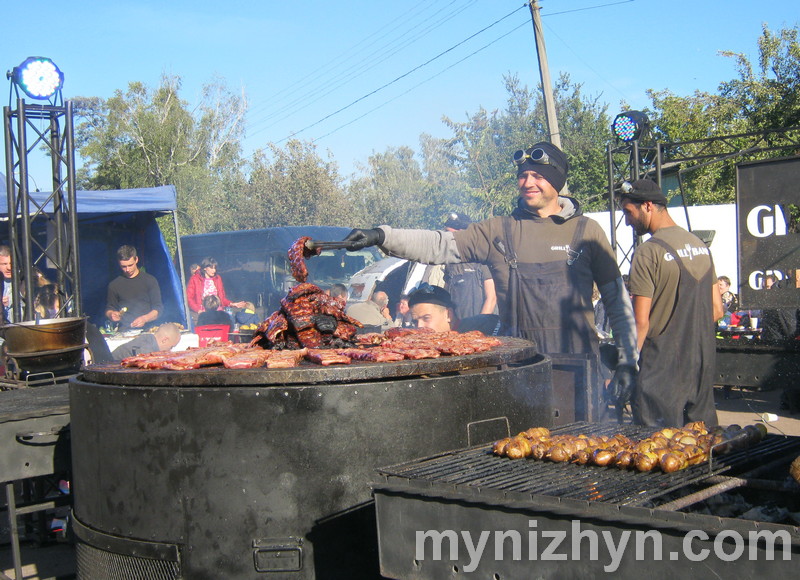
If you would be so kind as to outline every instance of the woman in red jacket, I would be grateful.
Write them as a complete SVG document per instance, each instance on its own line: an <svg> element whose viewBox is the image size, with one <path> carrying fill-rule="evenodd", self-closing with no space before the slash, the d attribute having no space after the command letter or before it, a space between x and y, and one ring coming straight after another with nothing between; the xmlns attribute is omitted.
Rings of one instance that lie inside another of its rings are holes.
<svg viewBox="0 0 800 580"><path fill-rule="evenodd" d="M214 258L208 257L202 260L199 269L190 278L187 288L187 296L189 307L192 313L192 319L196 322L198 314L203 311L203 297L210 295L216 295L219 299L221 309L230 306L241 308L245 306L245 302L231 302L226 296L223 282L221 276L216 273L217 267L217 263Z"/></svg>

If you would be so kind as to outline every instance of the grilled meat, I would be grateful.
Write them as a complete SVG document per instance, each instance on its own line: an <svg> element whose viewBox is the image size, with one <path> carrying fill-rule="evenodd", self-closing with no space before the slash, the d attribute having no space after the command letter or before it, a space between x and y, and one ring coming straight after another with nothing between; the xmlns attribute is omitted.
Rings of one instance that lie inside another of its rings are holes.
<svg viewBox="0 0 800 580"><path fill-rule="evenodd" d="M693 422L681 428L666 428L653 433L650 437L635 442L623 435L592 437L584 435L553 435L545 428L532 428L522 432L515 438L501 440L493 444L493 454L512 458L531 457L538 460L545 459L556 462L570 461L582 465L614 466L620 469L635 469L639 471L649 471L658 468L666 474L707 461L711 453L721 453L736 447L742 440L744 445L756 445L766 434L766 428L752 425L742 428L738 426L709 433L703 422ZM522 456L519 452L520 444L510 445L518 438L528 439L531 444L531 452Z"/></svg>
<svg viewBox="0 0 800 580"><path fill-rule="evenodd" d="M312 256L320 253L319 249L315 251L309 250L306 246L306 242L313 238L307 237L301 237L293 243L288 252L291 269L293 277L301 284L307 281L308 271L305 263L305 259Z"/></svg>

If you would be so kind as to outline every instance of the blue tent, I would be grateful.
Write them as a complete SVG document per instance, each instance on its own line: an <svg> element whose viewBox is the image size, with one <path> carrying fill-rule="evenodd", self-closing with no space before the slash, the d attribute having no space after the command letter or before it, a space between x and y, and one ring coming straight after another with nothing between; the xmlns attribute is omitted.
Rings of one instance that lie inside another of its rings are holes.
<svg viewBox="0 0 800 580"><path fill-rule="evenodd" d="M103 324L107 287L110 281L120 273L116 253L118 247L126 243L137 248L140 266L158 279L165 308L161 321L174 321L186 325L183 288L181 280L155 218L175 212L177 207L175 187L170 185L161 187L119 190L77 191L78 236L82 301L83 313L97 324ZM8 215L5 179L0 179L0 218L6 220ZM29 195L38 204L44 204L51 194L47 192L34 192ZM39 229L34 222L33 236L47 236L44 223ZM45 208L46 213L53 210L49 203ZM7 231L1 237L8 240Z"/></svg>

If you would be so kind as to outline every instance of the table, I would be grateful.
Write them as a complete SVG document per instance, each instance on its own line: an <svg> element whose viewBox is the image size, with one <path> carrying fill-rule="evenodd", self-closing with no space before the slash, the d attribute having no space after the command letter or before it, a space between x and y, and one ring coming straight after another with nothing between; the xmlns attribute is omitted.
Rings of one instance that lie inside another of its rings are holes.
<svg viewBox="0 0 800 580"><path fill-rule="evenodd" d="M249 343L252 339L254 335L254 330L236 330L229 333L229 340L234 343Z"/></svg>
<svg viewBox="0 0 800 580"><path fill-rule="evenodd" d="M17 522L18 516L54 508L67 502L71 498L44 499L22 506L17 506L13 482L55 473L69 469L71 460L69 430L70 414L68 385L54 385L0 392L0 481L4 482L11 536L12 554L16 580L23 579ZM0 572L0 578L7 579L5 575Z"/></svg>
<svg viewBox="0 0 800 580"><path fill-rule="evenodd" d="M723 329L717 329L717 336L724 339L733 339L760 340L762 332L761 328L752 329L745 327L731 327Z"/></svg>
<svg viewBox="0 0 800 580"><path fill-rule="evenodd" d="M800 384L800 341L791 340L778 344L767 344L762 341L760 332L748 330L720 331L716 342L716 358L715 385L755 388L767 390L777 388L797 388Z"/></svg>

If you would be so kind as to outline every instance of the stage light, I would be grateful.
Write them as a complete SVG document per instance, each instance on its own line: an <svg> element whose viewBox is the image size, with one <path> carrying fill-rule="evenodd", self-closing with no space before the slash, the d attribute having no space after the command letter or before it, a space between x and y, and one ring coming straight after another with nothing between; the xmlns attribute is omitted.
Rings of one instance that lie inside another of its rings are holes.
<svg viewBox="0 0 800 580"><path fill-rule="evenodd" d="M57 94L63 86L64 75L51 59L43 57L29 57L9 73L6 76L29 97L38 100L47 100Z"/></svg>
<svg viewBox="0 0 800 580"><path fill-rule="evenodd" d="M649 120L645 114L639 111L627 111L616 116L612 124L612 130L615 136L619 139L626 142L637 140L649 129Z"/></svg>

